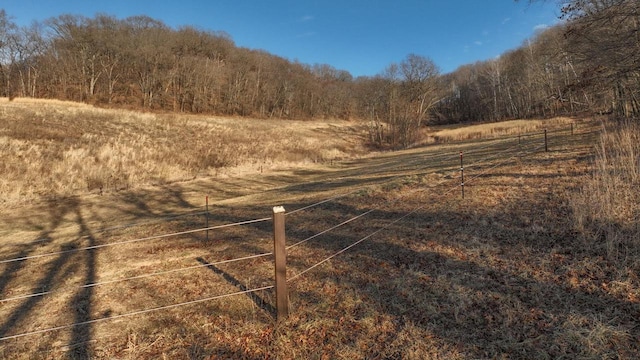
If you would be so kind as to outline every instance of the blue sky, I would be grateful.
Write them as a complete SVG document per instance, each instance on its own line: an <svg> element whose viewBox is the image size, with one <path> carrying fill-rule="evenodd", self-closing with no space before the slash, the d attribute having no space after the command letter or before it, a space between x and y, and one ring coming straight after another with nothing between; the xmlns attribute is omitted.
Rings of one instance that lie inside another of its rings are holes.
<svg viewBox="0 0 640 360"><path fill-rule="evenodd" d="M143 14L160 20L174 28L184 25L228 33L238 46L265 50L273 54L308 64L328 64L336 68L349 71L354 76L370 76L382 72L389 64L400 61L411 53L431 58L444 73L454 71L458 66L496 57L507 50L515 48L534 34L536 30L556 23L559 12L555 1L541 1L530 5L528 1L498 0L322 0L61 0L0 0L0 7L20 25L27 25L32 22L67 13L91 17L97 13L104 13L121 18Z"/></svg>

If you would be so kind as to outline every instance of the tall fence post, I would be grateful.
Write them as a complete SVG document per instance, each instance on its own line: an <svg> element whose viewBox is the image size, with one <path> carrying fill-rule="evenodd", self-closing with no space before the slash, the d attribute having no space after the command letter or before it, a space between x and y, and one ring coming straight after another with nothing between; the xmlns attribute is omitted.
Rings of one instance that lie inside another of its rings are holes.
<svg viewBox="0 0 640 360"><path fill-rule="evenodd" d="M571 134L573 137L574 133L574 125L573 123L569 124L571 125Z"/></svg>
<svg viewBox="0 0 640 360"><path fill-rule="evenodd" d="M545 148L545 152L548 152L548 146L547 133L547 129L544 129L544 140Z"/></svg>
<svg viewBox="0 0 640 360"><path fill-rule="evenodd" d="M277 311L277 320L285 319L288 315L289 310L288 301L288 291L286 279L286 254L285 221L285 209L280 206L273 208L273 220L274 242L275 270L276 307Z"/></svg>
<svg viewBox="0 0 640 360"><path fill-rule="evenodd" d="M209 237L209 215L208 200L208 196L206 196L205 203L205 221L206 235L206 240L208 243Z"/></svg>
<svg viewBox="0 0 640 360"><path fill-rule="evenodd" d="M465 198L464 181L464 175L463 156L463 152L460 152L460 163L461 181L461 188L462 196L463 200Z"/></svg>

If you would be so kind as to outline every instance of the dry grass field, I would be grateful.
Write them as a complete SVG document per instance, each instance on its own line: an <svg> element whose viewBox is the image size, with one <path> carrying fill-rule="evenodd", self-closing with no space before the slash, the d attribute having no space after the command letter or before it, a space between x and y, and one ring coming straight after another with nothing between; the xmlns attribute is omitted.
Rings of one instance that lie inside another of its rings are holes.
<svg viewBox="0 0 640 360"><path fill-rule="evenodd" d="M13 178L4 178L2 194L9 198L0 213L0 358L211 359L324 359L611 358L634 359L640 355L640 299L637 189L637 127L610 127L600 141L597 123L581 120L572 136L561 118L549 136L549 152L545 152L542 135L486 139L499 124L484 129L486 137L465 134L463 128L447 142L402 151L365 155L356 123L323 124L286 122L288 134L272 129L281 122L258 124L234 120L123 113L115 121L112 111L50 102L27 106L3 102L0 157L15 160L14 149L22 149L22 155L73 150L93 156L90 171L122 163L122 171L130 174L125 185L104 185L102 194L81 181L65 183L52 174L44 181L19 171L20 163L2 164ZM271 206L286 207L290 317L276 321L274 289L237 293L273 286ZM188 167L189 160L179 160L178 150L190 144L206 152L205 140L224 124L230 127L247 126L212 142L248 148L245 163ZM316 150L275 151L262 156L248 140L255 126L260 126L269 145L295 142L294 134ZM159 238L151 237L205 227L204 196L210 196L209 226L266 218L249 224ZM46 121L60 111L54 126L39 126L39 137L31 139L18 123L32 121L36 112ZM459 154L464 151L465 199L461 198ZM126 159L146 159L137 166L158 172L145 176ZM65 157L50 155L50 160L63 166ZM101 159L101 148L112 156ZM46 167L44 154L38 169Z"/></svg>
<svg viewBox="0 0 640 360"><path fill-rule="evenodd" d="M16 99L10 102L6 99L0 99L0 168L3 175L0 184L0 196L3 203L19 203L29 200L92 193L112 192L151 185L161 185L219 174L230 168L253 172L279 166L329 161L361 154L365 151L359 140L360 129L347 122L310 122L231 119L151 114L101 109L83 104L48 100Z"/></svg>
<svg viewBox="0 0 640 360"><path fill-rule="evenodd" d="M484 139L497 137L514 136L539 132L545 129L551 131L555 129L568 129L574 121L573 119L564 117L558 117L553 119L543 120L516 120L504 121L497 123L489 123L470 125L466 124L458 125L440 126L426 129L425 138L427 142L446 142L477 139Z"/></svg>

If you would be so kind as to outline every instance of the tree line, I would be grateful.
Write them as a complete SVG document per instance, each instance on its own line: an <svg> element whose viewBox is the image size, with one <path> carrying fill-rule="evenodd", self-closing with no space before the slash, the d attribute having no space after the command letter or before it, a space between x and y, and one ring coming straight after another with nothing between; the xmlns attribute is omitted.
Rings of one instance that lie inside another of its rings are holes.
<svg viewBox="0 0 640 360"><path fill-rule="evenodd" d="M325 118L362 119L369 122L371 143L380 146L407 147L413 142L420 127L427 123L448 123L472 121L495 121L513 118L545 117L586 113L611 113L625 117L636 117L640 111L640 0L562 0L563 23L538 33L519 47L497 58L463 66L451 73L442 74L429 57L412 54L375 76L354 78L349 72L324 64L303 64L261 51L238 47L227 33L202 30L187 26L175 29L147 16L137 16L121 19L101 13L93 17L63 15L24 27L17 27L4 10L0 10L0 95L7 97L34 97L81 101L99 105L151 110L240 116L309 119Z"/></svg>
<svg viewBox="0 0 640 360"><path fill-rule="evenodd" d="M605 113L626 118L639 116L640 109L640 0L565 0L560 2L563 23L539 32L520 47L491 60L464 66L452 73L443 76L442 80L450 95L445 102L438 105L436 114L444 121L464 121L473 120L486 121L516 118L542 117L588 113Z"/></svg>

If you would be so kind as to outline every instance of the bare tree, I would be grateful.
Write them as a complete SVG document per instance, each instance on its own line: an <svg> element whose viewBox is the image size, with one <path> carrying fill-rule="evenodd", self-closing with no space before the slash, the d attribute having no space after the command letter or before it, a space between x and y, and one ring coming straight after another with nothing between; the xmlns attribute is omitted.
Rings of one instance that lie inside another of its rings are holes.
<svg viewBox="0 0 640 360"><path fill-rule="evenodd" d="M626 117L637 116L640 112L640 0L563 0L560 1L562 16L567 22L565 34L567 41L567 54L571 54L571 59L565 63L567 67L567 73L573 73L579 80L569 86L575 93L571 96L584 98L586 104L600 109L607 108L619 116ZM570 104L580 104L574 99ZM581 72L576 71L576 67L580 68Z"/></svg>
<svg viewBox="0 0 640 360"><path fill-rule="evenodd" d="M413 54L409 54L400 64L391 64L385 70L383 77L388 80L387 93L387 116L390 129L389 134L392 146L408 147L415 139L418 131L428 116L429 110L438 102L438 89L437 82L439 71L434 62L429 58Z"/></svg>
<svg viewBox="0 0 640 360"><path fill-rule="evenodd" d="M3 9L0 9L0 76L2 77L3 91L3 95L13 98L14 95L11 84L12 78L12 69L16 59L17 26L11 21L9 17Z"/></svg>
<svg viewBox="0 0 640 360"><path fill-rule="evenodd" d="M429 58L413 54L409 54L400 64L400 70L404 79L405 92L414 112L415 122L415 127L419 128L426 117L428 112L438 99L437 86L436 80L439 74L439 70L435 63Z"/></svg>
<svg viewBox="0 0 640 360"><path fill-rule="evenodd" d="M601 0L577 1L568 1L563 8L563 14L572 21L567 33L570 42L572 52L577 55L578 60L590 64L590 75L595 77L599 83L605 82L609 85L613 98L611 108L617 115L625 117L637 116L640 111L640 0Z"/></svg>

